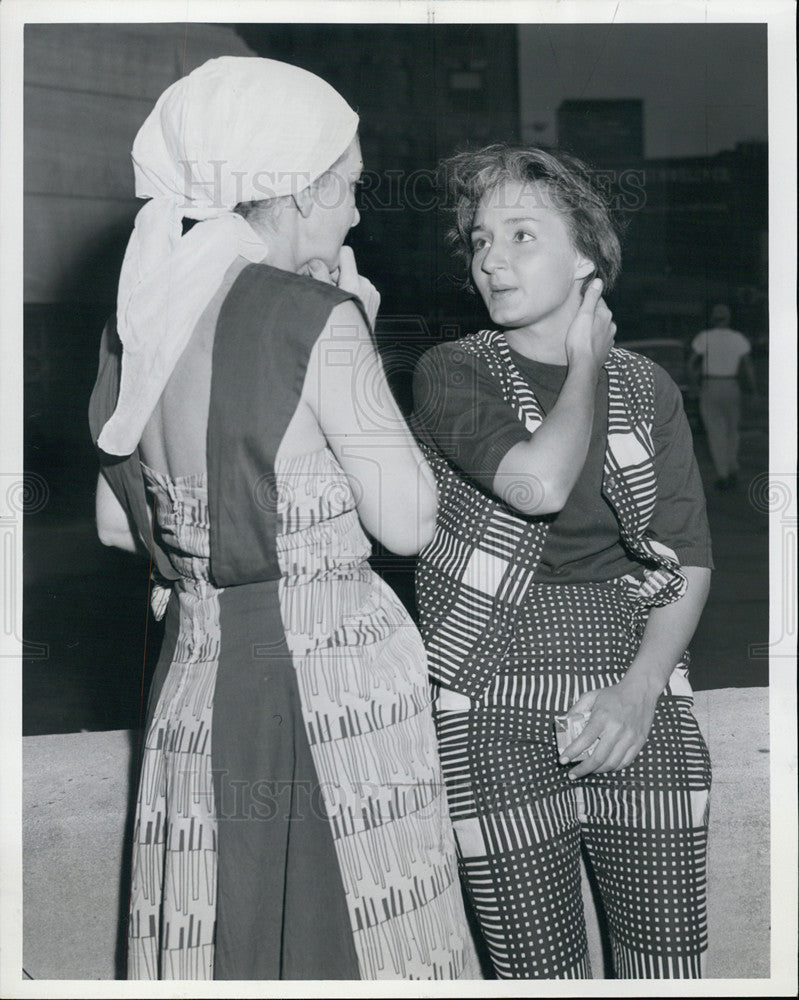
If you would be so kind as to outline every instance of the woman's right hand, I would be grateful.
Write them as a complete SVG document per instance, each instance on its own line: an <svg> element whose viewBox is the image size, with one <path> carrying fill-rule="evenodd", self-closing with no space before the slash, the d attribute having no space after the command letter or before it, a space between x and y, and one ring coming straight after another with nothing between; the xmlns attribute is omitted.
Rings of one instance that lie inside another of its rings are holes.
<svg viewBox="0 0 799 1000"><path fill-rule="evenodd" d="M363 304L373 331L380 302L380 294L371 282L358 272L353 250L348 246L342 246L336 270L331 273L321 259L311 259L300 272L321 281L335 285L345 291L355 294Z"/></svg>
<svg viewBox="0 0 799 1000"><path fill-rule="evenodd" d="M601 279L596 278L590 284L584 295L581 305L567 332L565 346L568 362L570 366L579 361L587 361L595 367L597 374L606 360L616 332L616 325L612 321L612 314L601 295L603 286Z"/></svg>

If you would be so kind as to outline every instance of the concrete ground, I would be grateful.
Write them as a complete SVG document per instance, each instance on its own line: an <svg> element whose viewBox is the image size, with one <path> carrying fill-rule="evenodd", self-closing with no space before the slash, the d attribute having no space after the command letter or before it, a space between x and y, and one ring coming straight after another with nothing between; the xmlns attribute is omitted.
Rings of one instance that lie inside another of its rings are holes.
<svg viewBox="0 0 799 1000"><path fill-rule="evenodd" d="M132 777L135 767L137 733L129 731L26 737L23 752L24 782L24 970L32 979L113 979L121 974L127 885L125 861L129 836ZM769 977L769 740L767 691L761 687L701 692L696 699L696 715L708 742L715 767L709 852L709 928L708 977L721 979ZM601 973L603 964L596 915L589 915L589 932L594 970Z"/></svg>

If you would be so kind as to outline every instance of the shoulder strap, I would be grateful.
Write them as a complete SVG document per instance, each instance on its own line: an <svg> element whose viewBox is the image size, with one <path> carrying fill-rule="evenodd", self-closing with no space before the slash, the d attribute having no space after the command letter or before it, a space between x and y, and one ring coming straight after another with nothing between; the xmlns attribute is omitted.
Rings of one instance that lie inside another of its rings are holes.
<svg viewBox="0 0 799 1000"><path fill-rule="evenodd" d="M481 353L487 358L491 358L490 366L496 378L502 386L506 400L516 408L519 418L532 433L543 421L544 413L538 400L527 381L520 373L512 358L504 334L495 330L481 330L476 335L477 341L482 347Z"/></svg>

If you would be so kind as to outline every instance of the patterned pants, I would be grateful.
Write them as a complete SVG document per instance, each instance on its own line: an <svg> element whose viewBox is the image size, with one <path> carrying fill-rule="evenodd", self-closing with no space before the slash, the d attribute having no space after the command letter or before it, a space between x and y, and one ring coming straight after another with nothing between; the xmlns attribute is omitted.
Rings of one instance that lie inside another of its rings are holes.
<svg viewBox="0 0 799 1000"><path fill-rule="evenodd" d="M684 670L677 669L658 704L650 737L635 761L625 769L572 781L558 759L552 715L565 711L584 691L618 682L632 658L637 644L631 624L634 587L623 580L602 584L564 586L540 585L500 671L478 701L442 689L436 708L442 766L460 855L459 866L499 978L584 978L590 976L579 862L582 845L596 877L609 926L616 978L698 978L701 974L701 956L707 946L705 882L710 761L691 709L692 697Z"/></svg>

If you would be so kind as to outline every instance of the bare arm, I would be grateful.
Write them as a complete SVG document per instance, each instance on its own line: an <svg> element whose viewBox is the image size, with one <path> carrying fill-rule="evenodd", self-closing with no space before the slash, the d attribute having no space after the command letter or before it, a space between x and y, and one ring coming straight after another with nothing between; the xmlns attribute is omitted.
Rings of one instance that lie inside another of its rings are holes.
<svg viewBox="0 0 799 1000"><path fill-rule="evenodd" d="M119 548L129 552L135 552L140 549L133 531L127 514L101 472L97 479L96 502L96 521L98 536L103 545Z"/></svg>
<svg viewBox="0 0 799 1000"><path fill-rule="evenodd" d="M610 311L600 297L603 284L597 278L589 287L567 335L566 349L569 368L566 380L553 408L529 440L513 445L499 464L494 481L494 492L510 505L528 515L548 514L562 509L582 469L588 450L594 413L596 383L612 343L615 330Z"/></svg>
<svg viewBox="0 0 799 1000"><path fill-rule="evenodd" d="M701 380L703 360L703 356L693 351L692 352L689 359L688 366L689 379L692 385L697 386Z"/></svg>
<svg viewBox="0 0 799 1000"><path fill-rule="evenodd" d="M347 301L334 309L311 354L303 396L351 483L360 517L366 529L390 550L402 555L413 555L431 540L435 524L437 496L433 475L409 430L389 387L377 350L361 313L353 303Z"/></svg>
<svg viewBox="0 0 799 1000"><path fill-rule="evenodd" d="M746 354L741 357L740 364L740 369L746 379L747 385L752 395L758 396L758 388L753 364L749 354Z"/></svg>
<svg viewBox="0 0 799 1000"><path fill-rule="evenodd" d="M576 778L592 772L612 771L628 766L639 753L648 737L658 700L666 685L672 672L692 638L707 598L711 571L703 567L681 567L689 585L681 599L667 605L651 609L639 649L623 679L618 684L585 693L570 709L569 715L590 711L591 716L582 734L565 749L560 762L566 763L600 740L592 754L572 769L570 776Z"/></svg>

